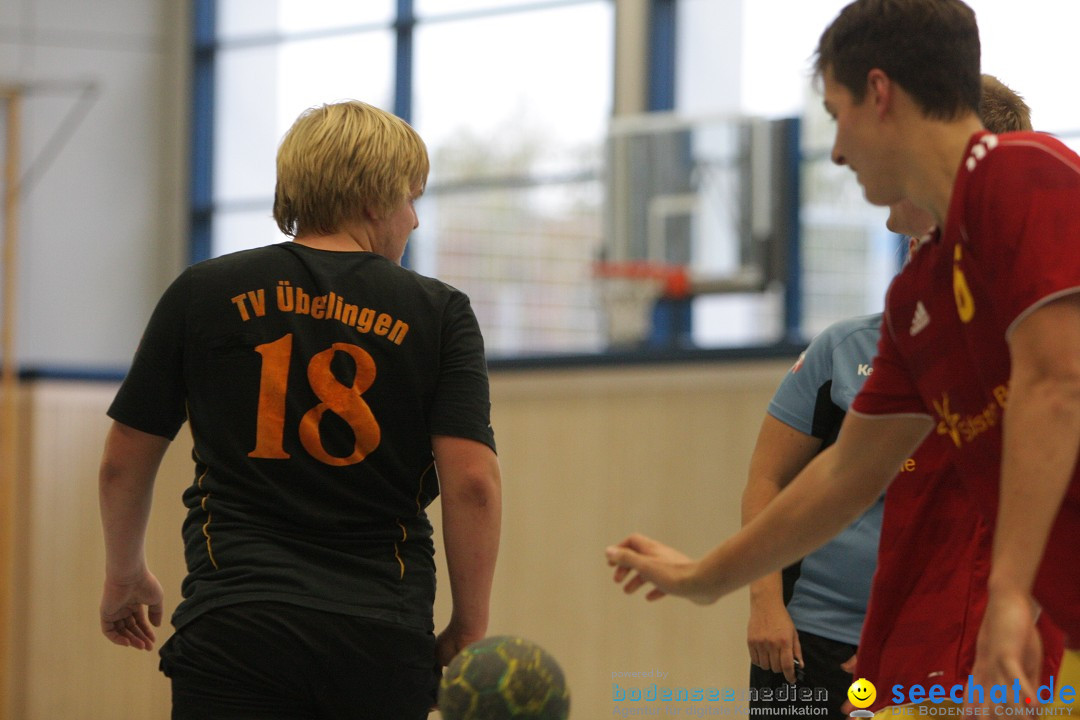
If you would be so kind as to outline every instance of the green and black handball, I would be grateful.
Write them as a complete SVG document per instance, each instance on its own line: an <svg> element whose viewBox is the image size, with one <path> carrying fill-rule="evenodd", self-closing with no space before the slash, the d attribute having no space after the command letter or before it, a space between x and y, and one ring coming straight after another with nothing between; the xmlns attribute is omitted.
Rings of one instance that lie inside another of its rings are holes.
<svg viewBox="0 0 1080 720"><path fill-rule="evenodd" d="M439 691L439 709L444 720L565 720L569 713L569 693L562 670L553 656L531 641L516 636L495 636L478 641L461 651L445 669Z"/></svg>

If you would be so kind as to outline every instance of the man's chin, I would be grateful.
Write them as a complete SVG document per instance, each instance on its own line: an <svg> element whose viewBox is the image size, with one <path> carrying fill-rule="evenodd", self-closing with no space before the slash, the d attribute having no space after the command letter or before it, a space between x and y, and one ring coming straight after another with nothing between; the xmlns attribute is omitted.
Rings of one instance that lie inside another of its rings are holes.
<svg viewBox="0 0 1080 720"><path fill-rule="evenodd" d="M880 207L890 207L900 201L894 196L885 194L879 191L869 188L865 185L861 185L863 190L864 198L871 204ZM886 224L888 227L888 220Z"/></svg>

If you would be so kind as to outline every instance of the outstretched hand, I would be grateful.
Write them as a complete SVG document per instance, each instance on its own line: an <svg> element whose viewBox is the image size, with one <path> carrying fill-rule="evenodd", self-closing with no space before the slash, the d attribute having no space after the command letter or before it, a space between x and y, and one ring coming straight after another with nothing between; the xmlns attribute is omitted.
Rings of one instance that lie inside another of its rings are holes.
<svg viewBox="0 0 1080 720"><path fill-rule="evenodd" d="M102 632L110 641L118 645L151 651L157 638L152 627L160 627L163 613L163 590L155 576L146 569L142 576L130 582L119 582L106 578L100 608L100 619Z"/></svg>
<svg viewBox="0 0 1080 720"><path fill-rule="evenodd" d="M659 599L669 594L688 598L701 604L713 602L716 598L703 593L694 586L694 574L697 564L682 553L648 537L635 533L616 545L607 547L605 553L609 565L615 567L614 580L618 583L624 583L623 588L627 594L633 593L649 582L653 587L646 595L646 599L650 601Z"/></svg>

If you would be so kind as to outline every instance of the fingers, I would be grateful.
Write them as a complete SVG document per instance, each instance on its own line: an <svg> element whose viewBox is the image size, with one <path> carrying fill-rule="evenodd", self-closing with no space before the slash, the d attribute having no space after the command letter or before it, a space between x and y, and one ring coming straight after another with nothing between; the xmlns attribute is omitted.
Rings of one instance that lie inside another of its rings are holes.
<svg viewBox="0 0 1080 720"><path fill-rule="evenodd" d="M796 679L793 649L783 638L775 637L770 639L762 638L748 642L752 664L770 672L783 674L788 683L795 683Z"/></svg>
<svg viewBox="0 0 1080 720"><path fill-rule="evenodd" d="M617 583L623 583L623 591L627 594L632 594L651 582L640 571L646 563L646 559L628 546L633 545L642 546L633 536L617 546L612 546L606 549L607 563L616 567L613 580ZM646 601L654 601L666 597L666 592L654 586L645 596Z"/></svg>
<svg viewBox="0 0 1080 720"><path fill-rule="evenodd" d="M624 584L623 589L626 594L632 594L645 585L646 585L647 581L640 573L634 575L631 579Z"/></svg>
<svg viewBox="0 0 1080 720"><path fill-rule="evenodd" d="M778 655L778 663L781 671L789 684L795 684L797 680L795 671L794 656L790 649L786 648Z"/></svg>
<svg viewBox="0 0 1080 720"><path fill-rule="evenodd" d="M631 568L627 566L623 566L619 565L621 566L617 566L614 575L614 581L617 583L621 583L631 572Z"/></svg>
<svg viewBox="0 0 1080 720"><path fill-rule="evenodd" d="M980 629L973 672L975 682L987 687L1018 682L1024 698L1035 698L1035 684L1031 679L1038 676L1041 659L1041 643L1036 626L1034 606L1025 591L1000 591L992 593Z"/></svg>
<svg viewBox="0 0 1080 720"><path fill-rule="evenodd" d="M623 583L638 568L639 558L636 552L623 548L627 540L618 546L609 546L605 552L609 566L615 566L614 579L615 583ZM628 594L635 592L647 581L638 574L632 577L624 584L624 591Z"/></svg>
<svg viewBox="0 0 1080 720"><path fill-rule="evenodd" d="M857 661L857 654L853 654L848 660L841 664L841 669L845 672L850 674L854 674L855 672Z"/></svg>
<svg viewBox="0 0 1080 720"><path fill-rule="evenodd" d="M761 655L760 655L757 642L748 639L748 647L751 664L758 667L762 667Z"/></svg>
<svg viewBox="0 0 1080 720"><path fill-rule="evenodd" d="M616 580L620 581L635 567L634 561L642 551L633 541L635 536L631 536L617 545L608 546L605 550L605 554L608 564L616 568Z"/></svg>
<svg viewBox="0 0 1080 720"><path fill-rule="evenodd" d="M639 533L633 533L617 545L616 548L626 548L634 551L638 553L647 553L655 548L659 543L646 536Z"/></svg>
<svg viewBox="0 0 1080 720"><path fill-rule="evenodd" d="M111 621L103 619L102 624L103 631L107 638L115 644L149 651L153 649L157 637L144 618L137 618L133 615L129 615L120 619Z"/></svg>
<svg viewBox="0 0 1080 720"><path fill-rule="evenodd" d="M1026 698L1036 698L1036 693L1035 685L1025 671L1021 662L1017 661L1012 658L1002 661L1002 676L1019 680L1021 691L1021 697Z"/></svg>

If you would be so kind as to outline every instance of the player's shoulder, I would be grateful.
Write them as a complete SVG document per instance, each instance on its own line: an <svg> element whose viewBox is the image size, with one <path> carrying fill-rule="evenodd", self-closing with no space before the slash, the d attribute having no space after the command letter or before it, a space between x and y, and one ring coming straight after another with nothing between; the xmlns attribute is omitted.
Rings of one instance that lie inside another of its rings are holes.
<svg viewBox="0 0 1080 720"><path fill-rule="evenodd" d="M847 360L864 361L872 357L877 341L882 315L878 314L857 316L834 322L816 335L791 369L792 375L808 367L812 372L803 373L830 377L837 362L842 364Z"/></svg>
<svg viewBox="0 0 1080 720"><path fill-rule="evenodd" d="M392 267L386 270L393 275L392 282L408 296L412 296L420 302L428 305L431 309L451 313L471 306L469 299L465 293L456 287L440 279L422 274L414 270L391 263Z"/></svg>
<svg viewBox="0 0 1080 720"><path fill-rule="evenodd" d="M1019 131L999 134L983 133L971 143L964 161L965 168L973 174L976 170L995 171L1005 174L1016 174L1018 170L1033 166L1044 168L1058 166L1065 170L1080 173L1080 156L1060 139L1048 133L1033 131Z"/></svg>
<svg viewBox="0 0 1080 720"><path fill-rule="evenodd" d="M286 243L276 244L234 251L196 262L186 268L184 272L190 275L203 276L226 273L234 273L240 270L263 266L273 261L278 257L283 257L281 249Z"/></svg>
<svg viewBox="0 0 1080 720"><path fill-rule="evenodd" d="M838 347L846 343L866 338L876 339L881 325L882 313L873 314L857 316L838 321L827 327L815 337L811 344L819 343L834 348Z"/></svg>

